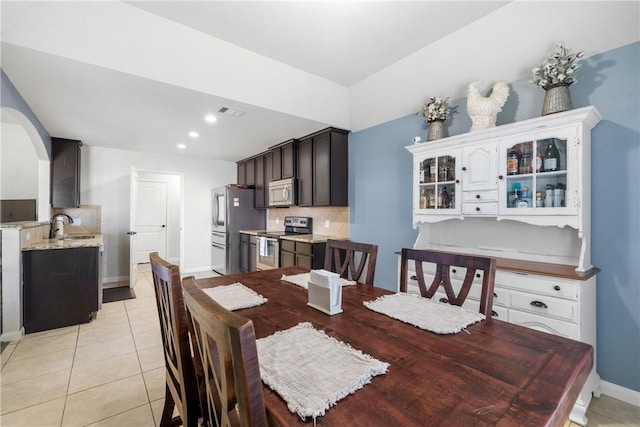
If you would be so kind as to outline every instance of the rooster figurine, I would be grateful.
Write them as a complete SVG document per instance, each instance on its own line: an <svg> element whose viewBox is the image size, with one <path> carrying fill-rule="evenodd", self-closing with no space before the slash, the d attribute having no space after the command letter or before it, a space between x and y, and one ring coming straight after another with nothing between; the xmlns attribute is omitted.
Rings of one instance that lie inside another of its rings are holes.
<svg viewBox="0 0 640 427"><path fill-rule="evenodd" d="M482 96L478 89L480 82L474 82L469 85L469 91L467 103L467 112L472 121L472 125L470 132L481 130L495 126L497 118L497 114L501 111L509 95L509 86L504 82L498 82L494 84L491 95L487 97Z"/></svg>

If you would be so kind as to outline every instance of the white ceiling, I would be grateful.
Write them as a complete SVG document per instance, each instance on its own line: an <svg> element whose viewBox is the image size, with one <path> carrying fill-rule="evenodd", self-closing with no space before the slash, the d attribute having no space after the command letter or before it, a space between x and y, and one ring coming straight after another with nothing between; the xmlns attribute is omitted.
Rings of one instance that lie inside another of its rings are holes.
<svg viewBox="0 0 640 427"><path fill-rule="evenodd" d="M85 144L236 161L293 137L300 137L328 126L357 130L415 112L423 100L432 95L464 97L469 81L480 79L511 81L528 77L529 69L550 51L558 38L591 55L640 40L639 2L556 2L552 3L523 1L505 2L467 1L394 1L290 2L266 1L22 2L0 2L2 21L1 67L52 136L81 139ZM215 125L204 122L204 114L217 112L223 105L247 112L241 118L218 114ZM201 134L194 140L186 135L193 129ZM186 151L175 148L180 141L188 145Z"/></svg>

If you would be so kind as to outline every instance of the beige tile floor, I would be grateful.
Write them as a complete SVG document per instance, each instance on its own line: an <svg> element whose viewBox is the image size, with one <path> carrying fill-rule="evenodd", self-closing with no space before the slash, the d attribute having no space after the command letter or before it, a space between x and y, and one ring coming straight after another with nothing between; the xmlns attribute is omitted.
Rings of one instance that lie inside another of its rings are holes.
<svg viewBox="0 0 640 427"><path fill-rule="evenodd" d="M4 427L25 426L41 427L83 426L153 427L158 425L164 399L164 360L151 275L147 266L142 266L138 275L135 290L137 299L104 304L95 321L87 324L27 335L19 343L10 343L3 351L1 357L2 369L0 373L0 425ZM640 427L640 408L603 395L598 399L594 399L588 411L589 426L615 427L632 426ZM196 276L205 277L214 273L204 273Z"/></svg>
<svg viewBox="0 0 640 427"><path fill-rule="evenodd" d="M142 265L135 285L136 299L104 304L96 319L90 323L27 335L20 342L10 343L3 351L1 357L2 369L0 373L0 425L4 427L23 426L112 426L153 427L158 425L164 400L164 362L162 345L151 275L148 265ZM200 277L214 276L213 271L194 275Z"/></svg>

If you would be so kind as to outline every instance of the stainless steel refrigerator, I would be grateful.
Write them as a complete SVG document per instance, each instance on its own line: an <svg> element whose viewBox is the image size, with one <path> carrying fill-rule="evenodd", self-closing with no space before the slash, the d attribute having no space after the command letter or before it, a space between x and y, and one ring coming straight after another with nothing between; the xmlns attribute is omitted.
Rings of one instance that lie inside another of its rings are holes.
<svg viewBox="0 0 640 427"><path fill-rule="evenodd" d="M264 230L266 222L266 210L254 209L254 189L243 189L230 186L226 186L212 191L212 269L220 274L232 274L240 272L240 230Z"/></svg>

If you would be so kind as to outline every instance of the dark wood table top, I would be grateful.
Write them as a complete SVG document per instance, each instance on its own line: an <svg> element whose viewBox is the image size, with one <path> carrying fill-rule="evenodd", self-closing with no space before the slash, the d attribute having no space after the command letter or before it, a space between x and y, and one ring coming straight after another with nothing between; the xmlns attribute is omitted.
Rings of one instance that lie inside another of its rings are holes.
<svg viewBox="0 0 640 427"><path fill-rule="evenodd" d="M261 294L269 300L266 304L236 312L253 320L257 338L265 337L308 320L316 328L390 365L387 373L373 378L371 383L340 401L316 421L318 426L563 426L593 365L593 349L590 345L493 319L468 326L467 331L452 335L440 335L422 330L367 309L362 303L392 293L384 289L362 284L343 288L342 313L330 316L307 306L307 290L279 279L283 274L292 275L309 271L298 267L280 269L197 280L200 286L209 287L239 282ZM290 412L278 394L265 386L264 393L268 413L281 425L313 424L311 418L304 422L295 414Z"/></svg>

